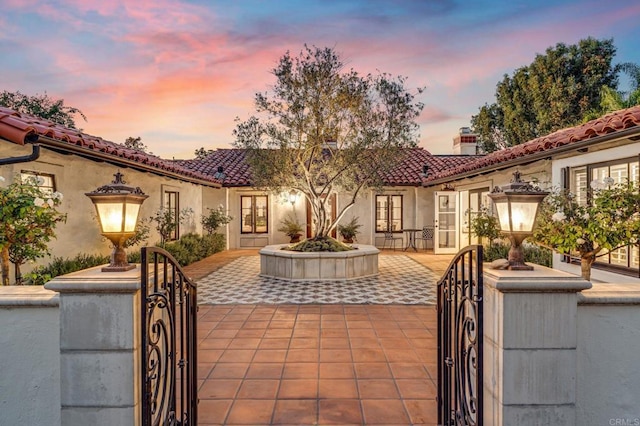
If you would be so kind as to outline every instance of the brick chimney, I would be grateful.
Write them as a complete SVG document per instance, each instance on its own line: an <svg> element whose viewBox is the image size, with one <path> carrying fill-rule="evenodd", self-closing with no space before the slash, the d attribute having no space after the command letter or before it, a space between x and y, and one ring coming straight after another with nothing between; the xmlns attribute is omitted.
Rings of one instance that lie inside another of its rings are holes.
<svg viewBox="0 0 640 426"><path fill-rule="evenodd" d="M470 127L463 127L459 129L459 134L454 137L453 151L454 155L477 155L477 135L472 133Z"/></svg>

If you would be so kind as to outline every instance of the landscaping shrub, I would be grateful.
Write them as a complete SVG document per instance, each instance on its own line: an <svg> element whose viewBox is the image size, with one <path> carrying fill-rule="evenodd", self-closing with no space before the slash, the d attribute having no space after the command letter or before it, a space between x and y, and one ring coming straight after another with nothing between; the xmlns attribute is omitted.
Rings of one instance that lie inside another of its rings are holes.
<svg viewBox="0 0 640 426"><path fill-rule="evenodd" d="M164 244L164 248L178 261L182 267L221 251L225 250L225 237L220 234L214 234L203 236L196 234L186 234L180 240ZM105 264L110 263L110 255L97 255L79 254L72 258L55 257L49 265L37 267L31 272L24 275L26 285L43 285L54 277ZM140 250L131 250L127 254L129 263L140 263Z"/></svg>

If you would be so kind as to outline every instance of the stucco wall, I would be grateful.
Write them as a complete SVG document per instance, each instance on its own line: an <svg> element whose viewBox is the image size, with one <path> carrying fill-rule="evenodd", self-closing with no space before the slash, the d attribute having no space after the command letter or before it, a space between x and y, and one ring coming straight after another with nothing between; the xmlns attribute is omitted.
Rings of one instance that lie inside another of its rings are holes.
<svg viewBox="0 0 640 426"><path fill-rule="evenodd" d="M640 425L640 370L638 366L638 357L640 353L640 286L636 284L621 285L609 284L594 284L592 290L584 291L577 312L578 336L577 359L577 425Z"/></svg>
<svg viewBox="0 0 640 426"><path fill-rule="evenodd" d="M202 186L152 174L115 166L107 163L88 160L75 155L63 155L43 148L39 160L32 162L0 166L0 175L6 179L5 185L13 181L23 170L51 174L55 176L56 189L62 193L64 198L59 210L67 214L67 221L58 225L56 229L57 238L48 245L53 257L72 257L79 253L94 254L110 254L110 243L101 237L94 207L90 199L84 194L112 181L114 172L121 171L127 184L140 187L149 197L142 206L139 218L148 220L162 205L162 192L166 190L179 192L180 209L190 207L195 211L192 219L181 227L180 234L201 231L200 219L202 215L204 203ZM0 143L0 158L29 154L30 149L4 143ZM152 244L160 240L159 236L152 225L148 243ZM211 188L207 194L219 193L222 197L225 191ZM48 264L51 258L41 259L37 264ZM218 197L208 196L209 202L216 203ZM30 270L30 265L24 265L23 272Z"/></svg>
<svg viewBox="0 0 640 426"><path fill-rule="evenodd" d="M0 334L0 358L3 362L0 371L0 425L28 425L51 426L60 425L60 338L58 297L56 293L44 289L40 286L26 287L0 287L0 323L2 327Z"/></svg>

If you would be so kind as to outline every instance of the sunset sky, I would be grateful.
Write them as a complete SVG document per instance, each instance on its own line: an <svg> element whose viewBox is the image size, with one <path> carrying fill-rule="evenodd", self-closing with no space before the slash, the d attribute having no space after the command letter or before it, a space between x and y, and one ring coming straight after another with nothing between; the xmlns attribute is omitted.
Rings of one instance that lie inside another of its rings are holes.
<svg viewBox="0 0 640 426"><path fill-rule="evenodd" d="M89 121L77 117L77 124L84 132L120 143L130 136L140 136L152 152L166 158L191 158L196 148L231 148L234 117L247 118L253 111L253 94L267 90L274 80L270 72L284 52L298 53L304 44L334 47L349 66L364 74L378 70L408 77L408 87L426 86L427 90L418 99L426 104L420 119L421 145L435 154L450 153L453 137L486 102L494 102L495 85L505 74L530 63L538 53L559 42L571 44L585 37L613 38L618 51L614 62L640 62L640 3L636 0L583 1L479 0L321 0L287 1L74 0L62 1L0 0L0 90L17 91L30 95L45 93L83 111Z"/></svg>

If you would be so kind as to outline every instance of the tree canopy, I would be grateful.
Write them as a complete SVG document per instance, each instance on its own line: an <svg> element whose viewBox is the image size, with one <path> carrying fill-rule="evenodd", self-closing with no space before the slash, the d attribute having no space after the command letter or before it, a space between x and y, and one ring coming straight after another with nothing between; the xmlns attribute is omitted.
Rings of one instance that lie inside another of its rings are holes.
<svg viewBox="0 0 640 426"><path fill-rule="evenodd" d="M573 45L558 44L547 49L545 54L538 54L530 65L519 68L511 76L505 75L496 88L496 102L482 106L477 114L472 117L471 121L474 132L479 135L479 141L482 149L487 152L523 143L527 141L580 123L588 112L599 108L602 86L617 89L620 66L613 66L612 61L616 52L612 39L600 40L589 37Z"/></svg>
<svg viewBox="0 0 640 426"><path fill-rule="evenodd" d="M128 148L138 150L146 153L150 153L147 146L141 141L141 137L139 136L137 137L129 137L125 140L124 145Z"/></svg>
<svg viewBox="0 0 640 426"><path fill-rule="evenodd" d="M418 126L415 121L423 107L405 87L406 78L391 76L385 73L361 75L352 69L347 70L339 55L332 49L305 46L296 57L287 52L272 71L277 80L270 91L255 94L256 114L244 121L237 119L237 126L234 132L237 147L246 149L252 172L252 183L255 187L277 193L292 190L300 191L309 202L313 209L315 237L326 238L365 188L380 185L382 174L390 169L401 158L401 149L415 146L418 136ZM336 220L332 221L328 213L329 195L338 191L350 194L351 198L337 213Z"/></svg>
<svg viewBox="0 0 640 426"><path fill-rule="evenodd" d="M42 95L37 94L33 96L26 95L18 91L14 92L2 91L0 94L0 105L10 108L20 113L33 115L53 122L69 128L77 129L74 116L79 115L87 122L86 116L77 108L64 105L64 99L55 100L49 97L46 93Z"/></svg>

